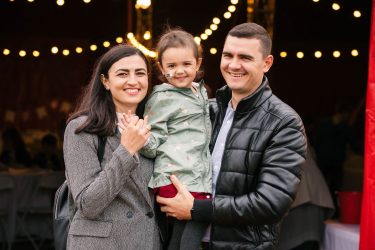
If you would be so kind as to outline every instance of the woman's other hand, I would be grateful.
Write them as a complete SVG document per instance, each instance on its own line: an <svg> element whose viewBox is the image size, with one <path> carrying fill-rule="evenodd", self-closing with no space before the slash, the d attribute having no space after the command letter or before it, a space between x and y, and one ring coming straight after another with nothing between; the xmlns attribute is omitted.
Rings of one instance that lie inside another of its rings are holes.
<svg viewBox="0 0 375 250"><path fill-rule="evenodd" d="M145 144L150 135L150 125L148 125L148 121L147 116L143 119L139 119L139 117L137 116L132 116L131 119L130 119L122 121L122 123L126 122L127 123L126 127L124 126L123 125L123 130L121 134L121 143L127 150L131 155L133 155L141 149Z"/></svg>

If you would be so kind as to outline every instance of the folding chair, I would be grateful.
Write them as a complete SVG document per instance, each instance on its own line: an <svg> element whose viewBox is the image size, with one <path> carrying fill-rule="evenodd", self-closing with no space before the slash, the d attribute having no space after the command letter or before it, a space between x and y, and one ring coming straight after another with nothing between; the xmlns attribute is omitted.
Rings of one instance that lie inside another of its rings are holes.
<svg viewBox="0 0 375 250"><path fill-rule="evenodd" d="M65 180L65 176L63 171L59 171L46 174L39 177L37 186L33 192L31 197L29 201L25 207L19 209L17 217L17 222L20 228L32 245L34 249L38 250L42 247L45 241L52 232L53 228L52 222L53 208L53 198L55 193L58 188ZM39 237L34 237L27 227L27 220L31 219L36 217L40 222L47 221L48 223L48 232L42 231ZM40 197L47 198L48 202L43 202L43 204L37 204ZM37 244L36 240L39 240L39 244Z"/></svg>
<svg viewBox="0 0 375 250"><path fill-rule="evenodd" d="M11 214L12 214L10 210L12 209L10 200L11 201L13 193L14 187L15 187L13 178L9 175L6 173L1 173L0 176L0 201L4 202L0 208L0 226L2 242L2 249L8 249L10 250L12 246L12 242L11 235L8 229L10 228L8 223L11 223L11 217L10 219Z"/></svg>

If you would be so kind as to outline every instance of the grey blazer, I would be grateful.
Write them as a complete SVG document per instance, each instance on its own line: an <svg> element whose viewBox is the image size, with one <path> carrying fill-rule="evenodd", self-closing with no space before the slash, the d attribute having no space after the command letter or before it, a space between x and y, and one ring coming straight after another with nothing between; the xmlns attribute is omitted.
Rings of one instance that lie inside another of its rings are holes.
<svg viewBox="0 0 375 250"><path fill-rule="evenodd" d="M98 140L96 135L85 133L75 134L76 128L84 122L87 117L79 117L68 123L64 138L64 158L66 166L66 177L77 209L70 226L67 244L67 248L76 250L83 249L119 249L123 250L128 249L156 250L161 249L160 239L154 211L154 200L152 192L148 189L147 185L151 177L153 169L152 161L142 157L132 157L120 143L120 134L117 130L115 135L107 138L104 155L101 168L97 155Z"/></svg>

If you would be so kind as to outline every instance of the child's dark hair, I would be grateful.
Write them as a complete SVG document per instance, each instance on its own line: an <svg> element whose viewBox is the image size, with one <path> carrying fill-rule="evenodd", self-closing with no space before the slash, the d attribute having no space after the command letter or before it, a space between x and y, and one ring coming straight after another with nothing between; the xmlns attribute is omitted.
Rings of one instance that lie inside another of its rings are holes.
<svg viewBox="0 0 375 250"><path fill-rule="evenodd" d="M157 44L156 50L158 54L157 57L157 62L162 66L162 57L164 52L169 48L191 48L197 61L200 58L202 58L203 51L201 46L196 43L193 36L189 33L180 28L173 28L167 27L165 32L161 36ZM203 70L199 69L196 78L198 79L203 77ZM166 79L162 74L159 77L160 80L165 81Z"/></svg>

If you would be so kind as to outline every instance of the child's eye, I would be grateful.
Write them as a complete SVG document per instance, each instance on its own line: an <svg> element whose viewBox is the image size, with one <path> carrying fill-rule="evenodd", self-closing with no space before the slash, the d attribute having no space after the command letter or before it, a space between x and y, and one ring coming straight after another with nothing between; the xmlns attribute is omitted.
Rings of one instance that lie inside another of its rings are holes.
<svg viewBox="0 0 375 250"><path fill-rule="evenodd" d="M171 69L172 68L174 68L174 65L168 65L167 67Z"/></svg>

